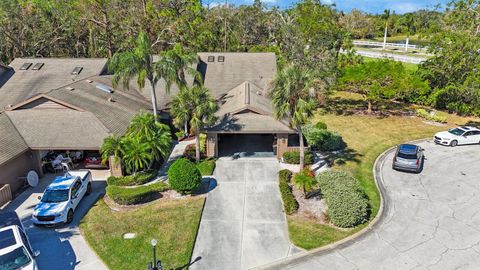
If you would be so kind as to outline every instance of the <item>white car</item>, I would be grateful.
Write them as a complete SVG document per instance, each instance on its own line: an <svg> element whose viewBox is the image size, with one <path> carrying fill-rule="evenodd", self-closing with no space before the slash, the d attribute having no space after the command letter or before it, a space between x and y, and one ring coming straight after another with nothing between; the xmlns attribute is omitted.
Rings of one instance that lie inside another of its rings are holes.
<svg viewBox="0 0 480 270"><path fill-rule="evenodd" d="M39 197L40 201L36 206L33 213L32 218L33 223L37 225L52 225L60 223L64 223L67 224L72 222L75 210L84 196L90 194L92 190L91 181L92 177L90 171L86 170L79 170L77 171L70 171L63 176L56 177L52 183L45 189L43 196Z"/></svg>
<svg viewBox="0 0 480 270"><path fill-rule="evenodd" d="M434 137L434 142L438 144L446 145L454 147L454 146L468 144L480 144L480 129L475 127L467 126L462 126L460 127L454 128L447 131L436 133Z"/></svg>
<svg viewBox="0 0 480 270"><path fill-rule="evenodd" d="M39 269L36 263L35 258L40 255L39 251L33 251L28 238L25 232L23 225L15 212L0 212L0 270L15 270L19 269L30 270L37 270Z"/></svg>

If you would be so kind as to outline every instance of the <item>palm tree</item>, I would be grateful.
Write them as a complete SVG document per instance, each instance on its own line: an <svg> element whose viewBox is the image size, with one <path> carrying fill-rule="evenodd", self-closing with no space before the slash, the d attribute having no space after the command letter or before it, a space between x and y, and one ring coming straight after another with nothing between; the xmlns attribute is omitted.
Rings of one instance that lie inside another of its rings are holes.
<svg viewBox="0 0 480 270"><path fill-rule="evenodd" d="M313 187L317 184L317 182L315 178L305 174L305 173L301 171L295 175L293 179L293 182L298 188L302 189L304 196L305 199L307 199L307 193L311 191Z"/></svg>
<svg viewBox="0 0 480 270"><path fill-rule="evenodd" d="M273 104L276 109L276 115L277 119L283 119L288 118L291 127L297 130L299 136L300 154L300 168L303 169L304 165L304 146L302 126L306 124L309 117L313 114L316 104L311 91L314 81L311 70L294 65L289 65L280 72L278 73L273 82L273 86L271 94Z"/></svg>
<svg viewBox="0 0 480 270"><path fill-rule="evenodd" d="M385 8L384 13L382 16L383 19L385 19L385 28L384 35L383 50L385 50L386 46L387 33L387 29L390 16L390 10Z"/></svg>
<svg viewBox="0 0 480 270"><path fill-rule="evenodd" d="M167 83L167 88L169 88L173 79L176 78L176 71L171 63L163 59L156 62L153 61L153 53L151 41L145 32L141 32L137 37L136 46L133 51L115 53L109 62L109 70L114 72L112 83L115 88L121 80L123 82L123 86L127 89L129 88L129 83L132 78L137 77L137 84L141 89L145 87L145 81L148 80L151 86L151 99L154 117L155 121L157 121L157 107L155 87L159 79L163 78Z"/></svg>
<svg viewBox="0 0 480 270"><path fill-rule="evenodd" d="M151 150L149 145L145 142L143 142L137 137L127 137L124 141L124 154L123 159L128 171L134 175L136 175L136 172L144 168L150 163L153 158L151 154Z"/></svg>
<svg viewBox="0 0 480 270"><path fill-rule="evenodd" d="M172 102L170 112L174 117L174 124L180 129L183 125L185 135L188 136L189 132L188 131L188 123L190 119L191 115L191 109L189 106L189 94L187 90L182 89L173 99Z"/></svg>
<svg viewBox="0 0 480 270"><path fill-rule="evenodd" d="M195 78L197 82L201 82L200 73L197 69L192 66L198 62L198 56L194 53L190 53L186 52L180 44L175 44L173 48L167 51L162 55L172 66L175 71L176 76L175 81L179 89L180 89L188 85L185 77L185 73L189 73L191 75Z"/></svg>
<svg viewBox="0 0 480 270"><path fill-rule="evenodd" d="M196 135L196 157L197 161L200 160L200 141L199 136L201 131L206 125L210 125L214 123L216 119L214 114L218 109L217 101L211 96L208 89L200 85L196 85L190 88L185 88L181 89L178 95L174 97L172 104L174 104L171 111L177 122L185 123L189 123ZM184 113L187 111L191 112L188 116Z"/></svg>
<svg viewBox="0 0 480 270"><path fill-rule="evenodd" d="M102 154L102 161L104 164L108 160L110 156L113 156L115 164L122 160L121 159L123 155L123 145L122 138L121 136L111 135L104 139L104 141L100 149L100 153Z"/></svg>
<svg viewBox="0 0 480 270"><path fill-rule="evenodd" d="M127 134L128 136L137 137L142 143L146 143L149 147L151 151L152 158L150 163L149 168L153 165L154 161L167 157L169 152L172 140L169 127L164 124L156 122L155 121L153 114L146 112L141 112L133 117L129 126Z"/></svg>

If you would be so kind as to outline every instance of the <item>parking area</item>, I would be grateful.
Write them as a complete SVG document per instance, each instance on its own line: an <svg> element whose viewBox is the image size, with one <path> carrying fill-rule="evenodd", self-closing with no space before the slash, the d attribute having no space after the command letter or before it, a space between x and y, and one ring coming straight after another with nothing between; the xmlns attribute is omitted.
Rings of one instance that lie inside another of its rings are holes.
<svg viewBox="0 0 480 270"><path fill-rule="evenodd" d="M93 181L92 184L93 190L92 194L83 198L75 212L74 219L72 223L68 225L61 225L54 227L40 227L34 226L31 220L31 216L33 209L38 202L38 198L46 187L53 180L56 175L49 174L41 178L38 186L34 188L29 188L8 205L5 210L11 210L16 211L22 221L31 242L33 249L41 252L37 260L40 269L59 270L79 269L84 270L102 270L107 268L90 248L87 243L81 235L78 226L82 218L105 190L105 180L109 174L109 170L92 170Z"/></svg>
<svg viewBox="0 0 480 270"><path fill-rule="evenodd" d="M425 163L423 171L419 174L400 172L392 170L393 152L389 152L380 165L380 171L385 189L386 208L383 218L372 231L351 243L328 252L318 252L275 267L277 269L479 269L480 261L480 145L449 147L436 145L432 142L423 142L418 144L425 149Z"/></svg>

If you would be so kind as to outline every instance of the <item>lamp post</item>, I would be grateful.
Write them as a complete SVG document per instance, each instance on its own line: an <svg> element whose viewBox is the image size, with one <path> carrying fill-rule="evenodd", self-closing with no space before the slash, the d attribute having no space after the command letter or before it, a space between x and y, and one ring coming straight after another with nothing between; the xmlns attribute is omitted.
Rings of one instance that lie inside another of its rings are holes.
<svg viewBox="0 0 480 270"><path fill-rule="evenodd" d="M156 257L156 247L157 243L156 239L152 239L151 242L151 244L153 248L153 262L149 262L148 265L148 270L163 270L163 268L159 259L157 262Z"/></svg>

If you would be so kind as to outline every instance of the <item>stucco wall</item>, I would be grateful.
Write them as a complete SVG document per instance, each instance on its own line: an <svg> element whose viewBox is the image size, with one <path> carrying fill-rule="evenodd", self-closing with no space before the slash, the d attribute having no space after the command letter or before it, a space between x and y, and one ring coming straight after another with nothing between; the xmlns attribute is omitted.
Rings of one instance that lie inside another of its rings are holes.
<svg viewBox="0 0 480 270"><path fill-rule="evenodd" d="M26 152L0 166L0 184L9 184L13 193L15 193L20 188L21 188L24 182L24 179L19 179L19 177L25 177L30 170L37 170L36 165L35 159L31 151L26 151Z"/></svg>

